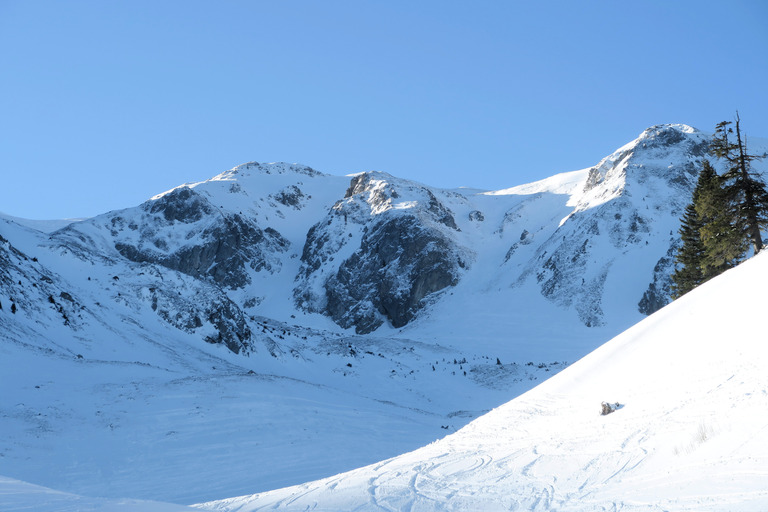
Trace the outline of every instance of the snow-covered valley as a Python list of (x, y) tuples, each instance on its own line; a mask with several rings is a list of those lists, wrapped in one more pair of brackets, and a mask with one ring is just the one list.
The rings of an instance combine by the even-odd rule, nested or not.
[[(766, 278), (761, 255), (640, 323), (573, 366), (569, 366), (666, 303), (680, 214), (689, 199), (708, 136), (683, 125), (655, 126), (591, 168), (500, 191), (442, 190), (375, 172), (341, 177), (290, 164), (245, 164), (205, 182), (178, 187), (137, 206), (67, 225), (0, 218), (0, 476), (0, 510), (180, 510), (182, 506), (124, 500), (153, 500), (223, 510), (254, 510), (276, 506), (296, 510), (487, 510), (734, 509), (733, 504), (766, 504), (757, 483), (766, 454), (758, 411), (765, 411), (766, 389), (757, 372), (765, 363), (758, 322), (730, 322), (760, 304), (760, 297), (743, 298), (742, 283)], [(596, 414), (603, 399), (625, 405), (609, 417)], [(718, 488), (716, 478), (743, 474), (745, 483)], [(718, 319), (715, 308), (734, 308)], [(734, 341), (719, 343), (731, 331)]]

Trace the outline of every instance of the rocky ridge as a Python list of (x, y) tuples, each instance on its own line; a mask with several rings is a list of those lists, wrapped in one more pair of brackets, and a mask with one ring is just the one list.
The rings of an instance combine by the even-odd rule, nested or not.
[[(100, 266), (126, 265), (145, 277), (147, 292), (131, 294), (175, 328), (198, 333), (206, 341), (224, 344), (235, 352), (251, 352), (255, 342), (250, 317), (278, 315), (277, 320), (318, 315), (328, 317), (341, 329), (354, 329), (357, 334), (407, 327), (449, 296), (445, 294), (463, 280), (506, 283), (514, 290), (535, 283), (542, 295), (559, 310), (572, 312), (587, 327), (611, 325), (618, 313), (606, 311), (605, 303), (622, 303), (625, 318), (654, 311), (666, 303), (680, 214), (689, 198), (702, 159), (707, 155), (707, 136), (685, 125), (661, 125), (650, 128), (593, 167), (498, 192), (437, 189), (374, 171), (345, 177), (326, 175), (303, 165), (246, 163), (204, 182), (185, 185), (159, 195), (137, 207), (112, 212), (59, 229), (38, 245), (56, 253), (72, 255), (83, 263)], [(204, 292), (184, 300), (163, 281), (168, 272), (184, 274)], [(85, 290), (94, 283), (80, 282)], [(189, 306), (180, 310), (180, 299)]]

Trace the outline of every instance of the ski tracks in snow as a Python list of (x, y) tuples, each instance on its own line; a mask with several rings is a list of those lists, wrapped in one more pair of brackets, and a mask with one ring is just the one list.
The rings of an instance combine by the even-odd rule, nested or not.
[(462, 493), (470, 495), (475, 493), (467, 493), (464, 483), (479, 471), (491, 464), (494, 460), (488, 455), (468, 455), (463, 453), (449, 452), (438, 455), (428, 462), (423, 462), (407, 466), (394, 472), (379, 472), (387, 463), (376, 466), (373, 470), (377, 473), (368, 479), (368, 492), (372, 508), (367, 510), (378, 510), (390, 512), (409, 512), (413, 510), (443, 510), (447, 498), (449, 502), (461, 502)]

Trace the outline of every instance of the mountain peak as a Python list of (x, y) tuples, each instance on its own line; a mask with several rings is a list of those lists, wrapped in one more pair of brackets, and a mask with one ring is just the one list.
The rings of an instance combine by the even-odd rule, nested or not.
[(315, 177), (325, 174), (317, 171), (308, 166), (296, 163), (277, 162), (267, 163), (262, 163), (251, 161), (237, 166), (216, 176), (208, 181), (230, 180), (234, 180), (240, 177), (262, 174), (270, 175), (299, 174)]
[(708, 140), (708, 135), (693, 127), (682, 124), (659, 124), (651, 127), (643, 131), (636, 140), (623, 147), (632, 146), (635, 148), (671, 148), (680, 147), (689, 150), (693, 147), (697, 147), (697, 151), (693, 153), (696, 156), (702, 156), (706, 151), (707, 147), (699, 148), (703, 143), (706, 147)]
[(636, 181), (645, 182), (650, 176), (663, 179), (676, 188), (690, 189), (697, 172), (697, 166), (706, 155), (709, 148), (708, 135), (690, 126), (682, 124), (659, 124), (646, 129), (634, 140), (618, 149), (591, 169), (584, 188), (585, 194), (596, 188), (610, 188), (614, 192), (611, 197), (624, 190), (627, 177)]
[(679, 133), (680, 134), (701, 134), (702, 132), (694, 127), (684, 124), (667, 123), (663, 124), (658, 124), (645, 129), (638, 138), (643, 139), (641, 138), (657, 137), (663, 134)]

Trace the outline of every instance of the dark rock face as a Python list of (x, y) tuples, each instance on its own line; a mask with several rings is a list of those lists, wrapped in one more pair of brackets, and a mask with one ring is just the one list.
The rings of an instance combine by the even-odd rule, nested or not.
[(680, 239), (672, 239), (669, 249), (665, 255), (659, 259), (654, 268), (653, 278), (638, 304), (638, 309), (641, 314), (649, 315), (669, 304), (672, 293), (672, 281), (671, 276), (674, 272), (675, 268), (675, 255), (681, 244)]
[(346, 328), (354, 326), (359, 334), (371, 332), (380, 326), (386, 317), (395, 327), (401, 327), (410, 322), (422, 307), (427, 296), (457, 283), (459, 270), (465, 264), (456, 254), (452, 242), (436, 231), (423, 228), (416, 216), (402, 215), (376, 225), (364, 236), (359, 250), (342, 263), (337, 273), (326, 282), (327, 312), (335, 322)]
[(653, 141), (653, 145), (660, 147), (670, 146), (681, 143), (685, 140), (685, 135), (680, 130), (668, 125), (656, 125), (646, 130), (645, 132), (650, 140)]
[(156, 214), (161, 213), (167, 222), (179, 222), (189, 224), (201, 220), (204, 215), (209, 215), (215, 211), (215, 208), (205, 199), (189, 188), (185, 187), (181, 187), (172, 191), (155, 201), (145, 203), (144, 207), (149, 213)]
[(347, 190), (346, 190), (344, 198), (349, 198), (355, 195), (365, 192), (370, 182), (370, 174), (365, 173), (354, 176), (351, 180), (350, 184)]
[[(269, 253), (284, 252), (289, 244), (278, 232), (270, 228), (263, 230), (254, 223), (236, 214), (220, 212), (203, 197), (188, 188), (181, 188), (143, 206), (148, 213), (162, 219), (159, 226), (146, 225), (141, 240), (152, 240), (152, 246), (136, 246), (130, 243), (117, 241), (114, 246), (120, 254), (131, 261), (154, 263), (199, 278), (207, 278), (220, 285), (231, 288), (239, 288), (248, 283), (247, 267), (255, 271), (270, 270), (280, 262), (269, 257)], [(183, 245), (170, 253), (165, 250), (168, 246), (160, 232), (170, 225), (177, 231), (186, 231), (186, 239), (194, 239), (199, 243)], [(120, 224), (119, 216), (117, 222), (113, 218), (113, 224)]]
[(433, 214), (434, 218), (439, 222), (452, 229), (459, 231), (459, 229), (455, 222), (453, 215), (450, 210), (443, 205), (431, 191), (424, 189), (429, 198), (429, 203), (428, 208), (429, 212)]
[[(249, 351), (252, 339), (252, 333), (241, 310), (223, 293), (219, 289), (204, 285), (198, 291), (197, 295), (179, 295), (173, 288), (163, 288), (159, 287), (150, 289), (151, 308), (166, 322), (180, 330), (188, 332), (193, 332), (207, 324), (215, 328), (216, 334), (205, 336), (204, 340), (209, 343), (222, 344), (237, 355), (242, 351)], [(189, 300), (197, 297), (196, 301)]]
[[(353, 177), (343, 199), (332, 207), (325, 220), (314, 225), (308, 233), (302, 256), (302, 264), (294, 293), (298, 307), (326, 314), (344, 328), (354, 327), (359, 334), (372, 332), (387, 321), (394, 327), (401, 327), (409, 323), (429, 302), (430, 296), (457, 283), (460, 271), (466, 264), (462, 256), (463, 251), (450, 236), (459, 230), (452, 212), (439, 200), (439, 194), (414, 183), (400, 181), (382, 173), (367, 173)], [(343, 261), (333, 261), (343, 254)]]
[(252, 334), (240, 309), (230, 300), (224, 297), (220, 301), (207, 304), (206, 312), (208, 317), (208, 321), (217, 329), (217, 336), (209, 336), (205, 338), (206, 342), (223, 344), (233, 352), (237, 354), (243, 349), (247, 350), (250, 346), (250, 342)]
[(275, 195), (274, 198), (278, 203), (297, 209), (301, 209), (302, 205), (301, 201), (305, 196), (301, 190), (296, 185), (290, 185)]
[(477, 222), (482, 222), (486, 219), (485, 218), (482, 212), (478, 210), (474, 210), (469, 213), (468, 217), (470, 221)]

